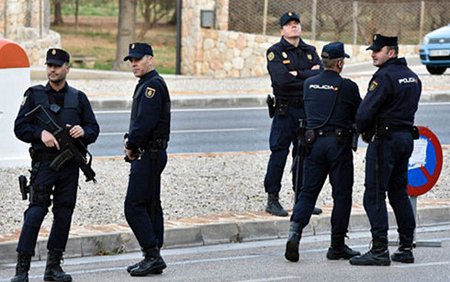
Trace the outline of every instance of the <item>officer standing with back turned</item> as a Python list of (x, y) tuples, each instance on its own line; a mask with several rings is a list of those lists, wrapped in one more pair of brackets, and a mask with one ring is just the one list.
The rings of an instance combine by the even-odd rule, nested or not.
[[(372, 243), (371, 249), (363, 255), (354, 257), (349, 261), (353, 265), (378, 265), (385, 266), (390, 265), (391, 260), (406, 263), (414, 263), (414, 257), (412, 252), (415, 226), (415, 220), (413, 210), (407, 192), (407, 178), (408, 162), (413, 150), (413, 138), (418, 138), (418, 133), (413, 125), (421, 93), (421, 82), (416, 74), (409, 69), (404, 58), (398, 58), (398, 37), (390, 37), (377, 34), (373, 38), (373, 43), (367, 49), (372, 51), (373, 65), (379, 68), (370, 81), (368, 91), (358, 110), (356, 118), (357, 129), (362, 133), (363, 140), (369, 143), (366, 154), (365, 183), (365, 189), (363, 203), (371, 225)], [(399, 239), (399, 248), (390, 258), (388, 247), (388, 215), (386, 207), (386, 192), (393, 210), (398, 227)]]
[(306, 145), (308, 149), (304, 163), (304, 183), (293, 211), (285, 255), (286, 259), (295, 262), (299, 260), (298, 248), (303, 228), (308, 224), (319, 194), (328, 176), (332, 187), (333, 207), (331, 218), (331, 245), (327, 253), (327, 258), (331, 260), (348, 259), (361, 253), (354, 251), (345, 244), (345, 238), (348, 228), (352, 203), (352, 191), (354, 175), (352, 146), (355, 151), (356, 144), (352, 144), (354, 133), (353, 126), (357, 109), (361, 101), (358, 86), (349, 79), (345, 79), (340, 76), (344, 65), (344, 58), (350, 57), (345, 53), (343, 42), (333, 42), (324, 46), (321, 55), (325, 71), (320, 74), (307, 79), (304, 85), (304, 98), (307, 123), (307, 129), (304, 136)]
[(31, 257), (35, 255), (35, 248), (40, 227), (48, 211), (49, 206), (53, 204), (53, 221), (47, 244), (48, 253), (44, 281), (72, 281), (72, 277), (63, 271), (60, 265), (66, 245), (68, 239), (72, 216), (75, 207), (77, 194), (79, 173), (80, 168), (77, 163), (70, 159), (56, 171), (53, 166), (55, 159), (61, 155), (60, 144), (55, 136), (48, 131), (46, 121), (26, 114), (41, 105), (61, 128), (67, 128), (71, 139), (77, 144), (83, 147), (96, 141), (99, 133), (99, 127), (89, 102), (85, 94), (67, 84), (66, 77), (70, 69), (69, 65), (70, 57), (68, 53), (61, 49), (53, 48), (48, 50), (46, 57), (46, 69), (48, 82), (45, 86), (39, 85), (28, 88), (25, 93), (15, 124), (14, 130), (17, 137), (24, 142), (31, 143), (30, 151), (32, 160), (30, 199), (30, 203), (24, 214), (24, 221), (17, 248), (18, 257), (15, 277), (10, 281), (28, 281), (28, 273), (30, 266)]
[(139, 80), (134, 92), (129, 128), (124, 140), (126, 159), (131, 164), (128, 187), (125, 202), (125, 216), (128, 223), (139, 243), (144, 256), (143, 260), (128, 267), (127, 270), (131, 276), (145, 276), (149, 274), (161, 274), (167, 266), (160, 254), (160, 249), (163, 245), (164, 223), (160, 198), (161, 186), (161, 174), (167, 164), (167, 155), (166, 150), (169, 139), (170, 129), (170, 101), (169, 92), (164, 80), (154, 68), (153, 48), (148, 43), (131, 43), (129, 47), (129, 53), (123, 60), (130, 61), (132, 72)]
[[(291, 144), (293, 144), (292, 157), (296, 156), (298, 152), (297, 139), (297, 132), (299, 125), (299, 119), (305, 117), (303, 106), (303, 83), (306, 78), (319, 74), (322, 70), (321, 62), (314, 47), (305, 43), (301, 38), (300, 16), (293, 12), (287, 12), (281, 16), (279, 23), (281, 28), (282, 37), (280, 41), (269, 48), (266, 53), (268, 70), (271, 80), (276, 103), (268, 106), (275, 106), (275, 112), (273, 118), (269, 140), (271, 153), (264, 182), (265, 190), (268, 195), (268, 200), (265, 212), (278, 216), (288, 216), (287, 212), (279, 202), (279, 195), (283, 173)], [(302, 185), (301, 168), (296, 168), (295, 161), (292, 170), (292, 179), (294, 192), (301, 187), (295, 188), (297, 181), (298, 187)], [(321, 213), (321, 209), (316, 209), (315, 214)], [(295, 171), (300, 172), (297, 178)]]

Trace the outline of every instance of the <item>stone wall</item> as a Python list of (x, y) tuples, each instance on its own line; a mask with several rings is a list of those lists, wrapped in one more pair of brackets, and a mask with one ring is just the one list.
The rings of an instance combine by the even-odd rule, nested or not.
[(50, 30), (50, 5), (49, 0), (0, 0), (0, 38), (11, 40), (16, 42), (24, 48), (29, 58), (31, 65), (43, 65), (45, 60), (45, 54), (47, 49), (51, 47), (61, 47), (59, 34)]
[[(258, 76), (267, 74), (265, 52), (271, 45), (279, 41), (281, 37), (244, 33), (240, 32), (228, 31), (228, 0), (183, 0), (182, 23), (182, 57), (181, 70), (182, 74), (191, 75), (198, 75), (216, 77), (241, 77)], [(351, 57), (350, 62), (358, 62), (370, 60), (370, 52), (365, 50), (368, 46), (350, 45), (346, 45), (346, 51)], [(215, 27), (210, 29), (200, 28), (200, 10), (215, 10)], [(400, 56), (417, 55), (419, 46), (413, 45), (406, 46), (400, 46)], [(304, 40), (309, 44), (315, 45), (319, 53), (326, 42)]]

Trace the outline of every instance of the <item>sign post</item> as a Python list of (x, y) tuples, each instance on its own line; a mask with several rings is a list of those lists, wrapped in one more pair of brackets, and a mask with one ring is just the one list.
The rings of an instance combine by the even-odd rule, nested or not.
[[(418, 140), (414, 140), (414, 150), (409, 160), (408, 171), (408, 192), (413, 209), (415, 218), (417, 219), (417, 197), (431, 190), (436, 183), (441, 173), (443, 162), (443, 154), (441, 145), (437, 137), (428, 127), (418, 126), (420, 136)], [(414, 235), (415, 246), (434, 247), (441, 247), (442, 243), (434, 241), (416, 241), (416, 233)]]

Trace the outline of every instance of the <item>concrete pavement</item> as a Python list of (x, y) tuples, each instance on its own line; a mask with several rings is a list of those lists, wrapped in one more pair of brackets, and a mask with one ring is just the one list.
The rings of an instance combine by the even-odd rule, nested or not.
[[(170, 248), (242, 242), (287, 238), (289, 226), (289, 217), (275, 217), (263, 212), (248, 212), (241, 214), (222, 214), (166, 221), (165, 228), (165, 239), (164, 248)], [(76, 257), (102, 255), (112, 255), (127, 252), (140, 251), (139, 246), (134, 236), (128, 226), (112, 224), (99, 226), (72, 226), (66, 250), (65, 257)], [(446, 200), (418, 199), (417, 227), (446, 225), (450, 224), (450, 202)], [(303, 232), (303, 236), (313, 236), (329, 234), (331, 229), (330, 220), (332, 206), (323, 206), (323, 214), (312, 217), (310, 223)], [(16, 261), (16, 254), (15, 250), (17, 243), (18, 233), (0, 235), (0, 263), (10, 263)], [(361, 206), (353, 205), (348, 235), (351, 241), (352, 232), (370, 230), (368, 219)], [(46, 260), (46, 247), (48, 234), (41, 232), (37, 243), (35, 260)], [(396, 225), (392, 210), (389, 215), (391, 229), (390, 233), (391, 237), (396, 234)]]

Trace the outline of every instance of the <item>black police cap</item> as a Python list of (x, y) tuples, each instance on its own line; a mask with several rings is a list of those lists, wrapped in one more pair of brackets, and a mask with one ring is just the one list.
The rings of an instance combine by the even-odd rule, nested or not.
[(64, 64), (64, 63), (68, 63), (70, 61), (70, 57), (69, 53), (64, 50), (56, 48), (52, 48), (48, 50), (46, 56), (46, 62), (44, 62), (48, 65), (51, 64), (60, 66)]
[(321, 57), (325, 59), (348, 58), (350, 58), (351, 57), (347, 54), (346, 54), (344, 49), (344, 45), (342, 42), (336, 41), (338, 42), (334, 42), (324, 45), (322, 50)]
[(153, 56), (153, 52), (152, 48), (149, 44), (145, 43), (136, 42), (134, 43), (129, 44), (129, 54), (122, 60), (126, 61), (131, 59), (132, 58), (137, 59), (141, 59), (143, 56), (148, 55)]
[(371, 50), (377, 52), (383, 48), (385, 46), (398, 46), (398, 37), (394, 37), (384, 36), (380, 34), (375, 34), (373, 37), (373, 43), (365, 50)]
[(282, 27), (288, 23), (289, 21), (294, 20), (298, 22), (300, 22), (300, 16), (294, 12), (285, 12), (280, 18), (279, 22), (281, 27)]

